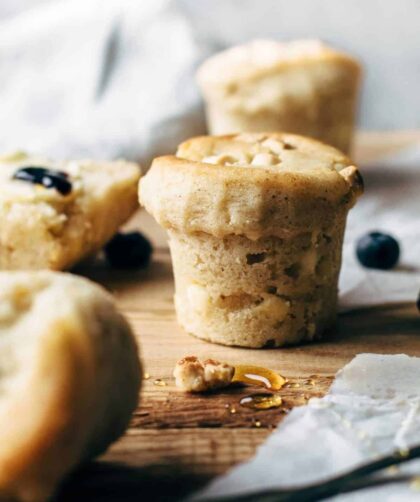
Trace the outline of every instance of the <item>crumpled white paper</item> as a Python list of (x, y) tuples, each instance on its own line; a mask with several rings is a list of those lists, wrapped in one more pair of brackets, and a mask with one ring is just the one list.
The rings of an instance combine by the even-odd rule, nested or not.
[[(209, 498), (220, 495), (234, 495), (285, 486), (292, 487), (325, 479), (373, 459), (379, 455), (389, 454), (396, 450), (403, 450), (420, 442), (420, 358), (398, 355), (361, 354), (357, 356), (339, 372), (328, 394), (322, 398), (312, 398), (307, 405), (293, 409), (276, 430), (260, 448), (252, 460), (235, 468), (227, 475), (219, 477), (192, 499)], [(420, 493), (406, 483), (399, 483), (338, 496), (334, 500), (347, 501), (368, 501), (373, 497), (384, 502), (420, 501)], [(420, 461), (415, 460), (400, 468), (401, 472), (420, 473)]]

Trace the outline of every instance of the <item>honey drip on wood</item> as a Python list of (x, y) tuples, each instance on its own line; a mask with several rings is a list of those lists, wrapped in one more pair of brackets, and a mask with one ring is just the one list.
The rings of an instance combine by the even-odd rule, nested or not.
[(282, 403), (282, 399), (279, 395), (275, 394), (252, 394), (242, 398), (240, 401), (240, 405), (247, 408), (259, 410), (264, 410), (281, 407)]
[(262, 386), (270, 390), (279, 390), (286, 382), (285, 378), (268, 368), (248, 365), (235, 365), (235, 371), (232, 382), (239, 382), (253, 385)]

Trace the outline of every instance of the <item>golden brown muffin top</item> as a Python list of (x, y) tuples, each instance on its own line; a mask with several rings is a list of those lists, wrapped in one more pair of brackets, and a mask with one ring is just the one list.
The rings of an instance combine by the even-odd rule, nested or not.
[(175, 156), (166, 156), (155, 159), (150, 170), (140, 183), (140, 201), (164, 228), (175, 228), (187, 232), (205, 232), (217, 236), (236, 234), (255, 239), (265, 235), (277, 235), (282, 236), (318, 228), (323, 223), (346, 213), (363, 191), (362, 179), (356, 167), (352, 165), (350, 159), (336, 149), (312, 139), (285, 133), (247, 133), (227, 136), (204, 136), (191, 139), (180, 145)]

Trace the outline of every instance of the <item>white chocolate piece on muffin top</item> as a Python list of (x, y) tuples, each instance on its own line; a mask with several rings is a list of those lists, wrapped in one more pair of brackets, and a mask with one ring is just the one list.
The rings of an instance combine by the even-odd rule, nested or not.
[(201, 362), (196, 356), (188, 356), (177, 362), (173, 373), (175, 378), (177, 387), (186, 392), (203, 392), (225, 387), (231, 383), (235, 370), (233, 366), (210, 359)]

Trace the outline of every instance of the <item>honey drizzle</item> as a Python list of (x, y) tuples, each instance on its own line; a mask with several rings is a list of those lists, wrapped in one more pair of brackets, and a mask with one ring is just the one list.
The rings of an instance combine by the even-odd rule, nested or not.
[(259, 394), (255, 393), (244, 397), (240, 400), (239, 404), (244, 407), (257, 410), (266, 410), (274, 408), (278, 408), (283, 404), (282, 399), (279, 395), (275, 394)]
[(232, 382), (239, 382), (247, 384), (262, 386), (270, 390), (280, 390), (286, 382), (285, 378), (268, 368), (248, 365), (235, 365), (235, 371)]

